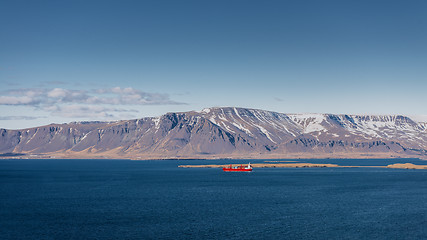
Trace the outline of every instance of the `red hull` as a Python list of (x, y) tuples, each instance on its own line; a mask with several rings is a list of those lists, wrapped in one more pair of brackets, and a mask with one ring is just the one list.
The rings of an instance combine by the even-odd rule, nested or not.
[(228, 172), (249, 172), (253, 170), (251, 169), (237, 169), (223, 168), (223, 171)]
[(244, 167), (241, 165), (236, 167), (232, 167), (232, 165), (231, 165), (228, 167), (223, 168), (223, 171), (228, 172), (251, 172), (252, 170), (252, 168), (249, 163), (248, 167)]

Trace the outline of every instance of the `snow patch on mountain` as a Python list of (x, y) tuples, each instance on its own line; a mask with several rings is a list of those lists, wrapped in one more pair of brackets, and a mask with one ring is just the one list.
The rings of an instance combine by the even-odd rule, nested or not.
[(264, 135), (265, 133), (265, 135), (268, 139), (274, 143), (278, 143), (276, 142), (270, 137), (270, 133), (264, 128), (262, 126), (256, 125), (255, 125)]
[(240, 130), (251, 136), (252, 136), (252, 132), (248, 129), (244, 127), (244, 126), (239, 123), (233, 122), (232, 125), (236, 127)]
[(319, 131), (324, 131), (326, 130), (324, 126), (322, 124), (326, 119), (326, 115), (324, 114), (289, 114), (288, 116), (296, 123), (300, 125), (303, 129), (303, 133), (309, 133)]
[(160, 119), (161, 121), (160, 117), (155, 117), (150, 119), (154, 122), (154, 125), (156, 132), (159, 130), (160, 126)]
[(209, 113), (211, 110), (208, 108), (203, 109), (201, 112), (204, 113)]

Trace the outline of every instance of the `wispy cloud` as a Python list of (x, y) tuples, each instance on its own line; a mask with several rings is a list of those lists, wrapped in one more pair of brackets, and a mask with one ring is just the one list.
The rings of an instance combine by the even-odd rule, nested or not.
[(57, 106), (58, 105), (44, 108), (44, 110), (51, 112), (53, 116), (57, 116), (73, 118), (113, 118), (116, 116), (115, 113), (125, 113), (138, 112), (135, 110), (129, 110), (117, 108), (110, 108), (101, 106), (93, 105), (89, 105), (85, 106), (81, 105), (73, 105)]
[(427, 123), (427, 115), (409, 115), (409, 117), (413, 120), (417, 122), (422, 122)]
[(19, 83), (13, 82), (6, 82), (5, 84), (10, 87), (15, 87), (21, 85)]
[(25, 116), (0, 116), (0, 120), (33, 120), (42, 118), (46, 118), (44, 117)]
[(41, 87), (55, 86), (62, 85), (62, 86), (70, 84), (68, 82), (60, 81), (45, 81), (41, 82), (36, 86)]
[(60, 103), (70, 103), (93, 104), (122, 105), (173, 105), (186, 104), (171, 100), (168, 94), (154, 93), (145, 92), (131, 88), (126, 88), (114, 87), (116, 88), (91, 90), (92, 91), (82, 90), (73, 90), (61, 88), (47, 89), (17, 89), (1, 92), (0, 101), (0, 105), (30, 105), (34, 106), (55, 104)]
[(56, 116), (75, 118), (111, 118), (119, 115), (132, 116), (128, 113), (138, 111), (126, 109), (126, 106), (145, 105), (175, 105), (186, 104), (171, 100), (168, 94), (154, 93), (145, 92), (132, 88), (126, 88), (116, 87), (114, 88), (109, 88), (90, 90), (76, 90), (61, 88), (26, 88), (9, 90), (0, 92), (0, 105), (19, 106), (29, 106), (39, 110), (47, 111)]
[(111, 95), (114, 97), (95, 97), (88, 99), (88, 102), (93, 103), (110, 104), (114, 105), (118, 104), (133, 105), (171, 105), (184, 104), (170, 100), (169, 95), (167, 94), (153, 93), (149, 93), (138, 90), (131, 88), (124, 88), (116, 87), (109, 89), (102, 89), (96, 90), (96, 93), (100, 94), (103, 96), (107, 95)]

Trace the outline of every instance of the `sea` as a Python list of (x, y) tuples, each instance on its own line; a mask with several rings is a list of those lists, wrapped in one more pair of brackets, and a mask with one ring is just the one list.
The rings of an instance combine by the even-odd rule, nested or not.
[[(427, 239), (427, 170), (371, 168), (257, 168), (250, 172), (225, 172), (217, 168), (181, 168), (177, 166), (197, 164), (262, 163), (266, 160), (166, 160), (148, 161), (114, 160), (8, 159), (0, 161), (0, 239), (300, 239)], [(328, 163), (357, 166), (376, 166), (408, 162), (416, 164), (426, 164), (427, 162), (416, 159), (299, 159), (290, 161), (316, 163)]]

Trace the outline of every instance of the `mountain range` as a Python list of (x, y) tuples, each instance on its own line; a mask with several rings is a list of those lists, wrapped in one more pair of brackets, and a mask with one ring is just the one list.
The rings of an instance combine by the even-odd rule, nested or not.
[(400, 115), (358, 115), (316, 114), (287, 114), (254, 109), (227, 107), (216, 107), (197, 111), (164, 114), (159, 117), (148, 117), (139, 119), (108, 122), (75, 122), (64, 124), (56, 124), (19, 130), (0, 129), (0, 156), (7, 157), (16, 156), (34, 158), (40, 157), (71, 158), (114, 158), (137, 159), (196, 159), (234, 158), (284, 159), (289, 158), (373, 158), (410, 157), (427, 159), (427, 123), (417, 122), (408, 117)]

